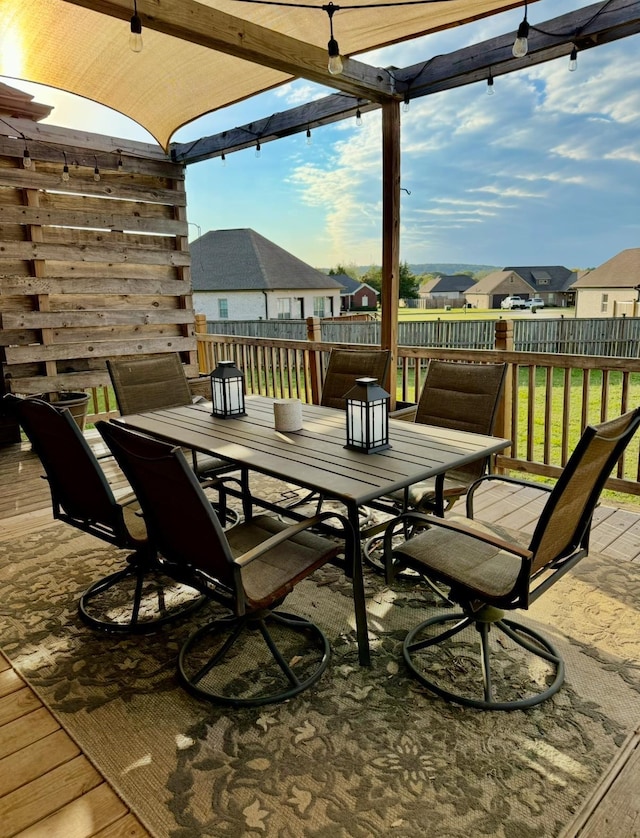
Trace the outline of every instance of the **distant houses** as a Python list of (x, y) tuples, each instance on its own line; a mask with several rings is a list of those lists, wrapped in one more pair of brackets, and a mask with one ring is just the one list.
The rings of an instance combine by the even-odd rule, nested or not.
[(436, 307), (441, 307), (447, 304), (457, 308), (465, 305), (465, 293), (476, 284), (472, 277), (466, 274), (455, 274), (453, 275), (438, 275), (420, 286), (418, 293), (419, 298)]
[(346, 274), (333, 274), (332, 278), (338, 282), (342, 287), (341, 294), (341, 311), (346, 312), (351, 312), (361, 310), (376, 309), (378, 304), (379, 293), (376, 289), (364, 282), (359, 281)]
[(583, 274), (573, 283), (576, 299), (576, 317), (595, 317), (638, 316), (640, 312), (640, 248), (633, 248), (622, 251), (592, 271)]
[(311, 316), (325, 317), (339, 314), (343, 287), (336, 279), (317, 270), (249, 228), (210, 231), (190, 244), (194, 307), (210, 320), (302, 319)]
[(573, 298), (571, 287), (576, 279), (576, 273), (562, 266), (518, 266), (516, 267), (506, 267), (499, 271), (494, 271), (477, 282), (466, 294), (467, 302), (478, 308), (499, 308), (502, 300), (509, 296), (518, 296), (528, 299), (532, 297), (541, 297), (546, 306), (567, 306), (572, 304)]

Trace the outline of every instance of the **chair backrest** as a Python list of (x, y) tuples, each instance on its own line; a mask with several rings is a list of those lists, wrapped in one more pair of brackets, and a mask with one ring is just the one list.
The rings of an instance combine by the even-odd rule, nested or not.
[(332, 349), (326, 371), (322, 390), (321, 405), (346, 410), (345, 395), (354, 385), (357, 378), (368, 376), (378, 379), (379, 383), (384, 386), (391, 359), (391, 352), (387, 350), (356, 350)]
[[(54, 516), (115, 543), (124, 545), (130, 543), (121, 507), (117, 502), (101, 467), (70, 412), (36, 398), (21, 398), (8, 394), (3, 400), (17, 418), (43, 465), (51, 493)], [(101, 532), (93, 532), (97, 524)]]
[(99, 421), (96, 426), (134, 490), (143, 513), (150, 543), (165, 559), (181, 568), (188, 577), (196, 569), (217, 580), (228, 589), (226, 595), (236, 589), (232, 553), (223, 530), (200, 484), (179, 448), (129, 430), (114, 423)]
[(530, 548), (534, 554), (532, 572), (536, 572), (550, 563), (569, 555), (581, 545), (587, 547), (592, 515), (602, 489), (612, 470), (636, 431), (640, 422), (640, 407), (602, 424), (587, 427), (568, 461), (548, 498), (532, 537)]
[(192, 399), (190, 390), (183, 366), (177, 353), (147, 356), (133, 359), (108, 359), (107, 365), (121, 416), (157, 409), (183, 406), (191, 403)]
[(416, 411), (415, 422), (476, 433), (491, 434), (493, 430), (504, 383), (507, 368), (506, 364), (482, 364), (442, 361), (431, 359)]
[[(488, 435), (493, 433), (507, 370), (507, 364), (478, 364), (442, 361), (431, 359), (420, 397), (414, 422)], [(488, 459), (484, 458), (464, 466), (460, 471), (469, 480), (480, 477), (486, 469)]]

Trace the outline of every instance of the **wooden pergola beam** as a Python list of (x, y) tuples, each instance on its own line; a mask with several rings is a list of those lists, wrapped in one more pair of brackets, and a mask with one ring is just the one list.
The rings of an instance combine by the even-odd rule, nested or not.
[[(382, 103), (399, 96), (393, 76), (388, 71), (348, 58), (343, 58), (344, 69), (340, 75), (330, 75), (327, 68), (328, 58), (326, 50), (228, 14), (192, 0), (164, 0), (154, 5), (152, 14), (140, 5), (138, 9), (143, 27), (260, 65), (288, 74), (293, 78), (299, 77), (358, 96)], [(129, 20), (132, 13), (132, 0), (65, 0), (65, 2), (124, 20)]]
[[(494, 77), (546, 62), (569, 54), (574, 44), (582, 50), (640, 33), (640, 0), (613, 0), (601, 14), (596, 15), (602, 8), (601, 2), (538, 24), (533, 23), (529, 39), (529, 52), (525, 58), (515, 59), (511, 52), (515, 33), (509, 33), (406, 68), (393, 70), (401, 88), (407, 89), (411, 99), (485, 80), (490, 70)], [(378, 103), (368, 99), (344, 94), (334, 94), (236, 128), (189, 143), (173, 143), (170, 147), (174, 161), (189, 164), (253, 146), (259, 136), (261, 144), (316, 127), (354, 116), (358, 107), (362, 113), (381, 107)], [(536, 26), (547, 31), (556, 31), (564, 34), (551, 37), (535, 30)]]

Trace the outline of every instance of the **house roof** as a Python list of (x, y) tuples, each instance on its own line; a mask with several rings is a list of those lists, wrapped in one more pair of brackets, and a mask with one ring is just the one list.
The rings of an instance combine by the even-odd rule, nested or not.
[(380, 292), (366, 283), (355, 279), (347, 274), (338, 274), (330, 276), (337, 281), (342, 287), (341, 296), (351, 296), (357, 291), (363, 288), (367, 288), (378, 296)]
[[(393, 78), (389, 72), (355, 61), (346, 61), (342, 76), (330, 76), (327, 70), (328, 14), (321, 4), (238, 3), (231, 0), (167, 0), (137, 3), (142, 26), (143, 50), (136, 54), (128, 48), (133, 0), (2, 0), (2, 27), (6, 42), (20, 44), (20, 49), (4, 57), (3, 75), (63, 89), (115, 109), (142, 124), (165, 148), (175, 129), (199, 117), (299, 77), (368, 99), (388, 98), (393, 93)], [(347, 13), (338, 13), (332, 21), (341, 56), (349, 56), (472, 21), (518, 6), (513, 0), (459, 0), (416, 5), (390, 6), (383, 0), (370, 0), (365, 7), (350, 6)]]
[(191, 243), (191, 268), (193, 291), (291, 290), (320, 289), (331, 293), (342, 287), (335, 279), (310, 266), (251, 229), (211, 230)]
[(473, 288), (469, 288), (467, 292), (472, 294), (479, 293), (490, 293), (497, 287), (504, 282), (515, 272), (511, 270), (504, 270), (502, 271), (495, 271), (487, 275), (475, 283), (474, 282)]
[(571, 286), (577, 288), (590, 288), (594, 287), (611, 288), (634, 288), (640, 284), (640, 248), (633, 248), (622, 251), (595, 269), (583, 275)]
[(434, 292), (443, 293), (456, 293), (468, 291), (476, 283), (472, 278), (465, 274), (458, 274), (454, 275), (441, 275), (434, 278), (423, 285), (420, 290), (424, 293), (430, 293)]
[(546, 293), (551, 292), (566, 291), (575, 279), (575, 273), (563, 266), (512, 266), (503, 268), (504, 271), (512, 271), (518, 274), (534, 291)]

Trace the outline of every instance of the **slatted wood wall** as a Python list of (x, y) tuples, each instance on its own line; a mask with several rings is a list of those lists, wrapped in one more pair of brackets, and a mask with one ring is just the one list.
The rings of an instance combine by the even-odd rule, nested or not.
[[(82, 390), (107, 384), (106, 358), (179, 351), (189, 377), (198, 375), (187, 230), (184, 171), (157, 146), (54, 128), (27, 120), (9, 119), (0, 123), (0, 357), (5, 391), (29, 394), (57, 390)], [(69, 170), (69, 181), (62, 180), (65, 154)], [(24, 167), (24, 147), (28, 150), (33, 165)]]

